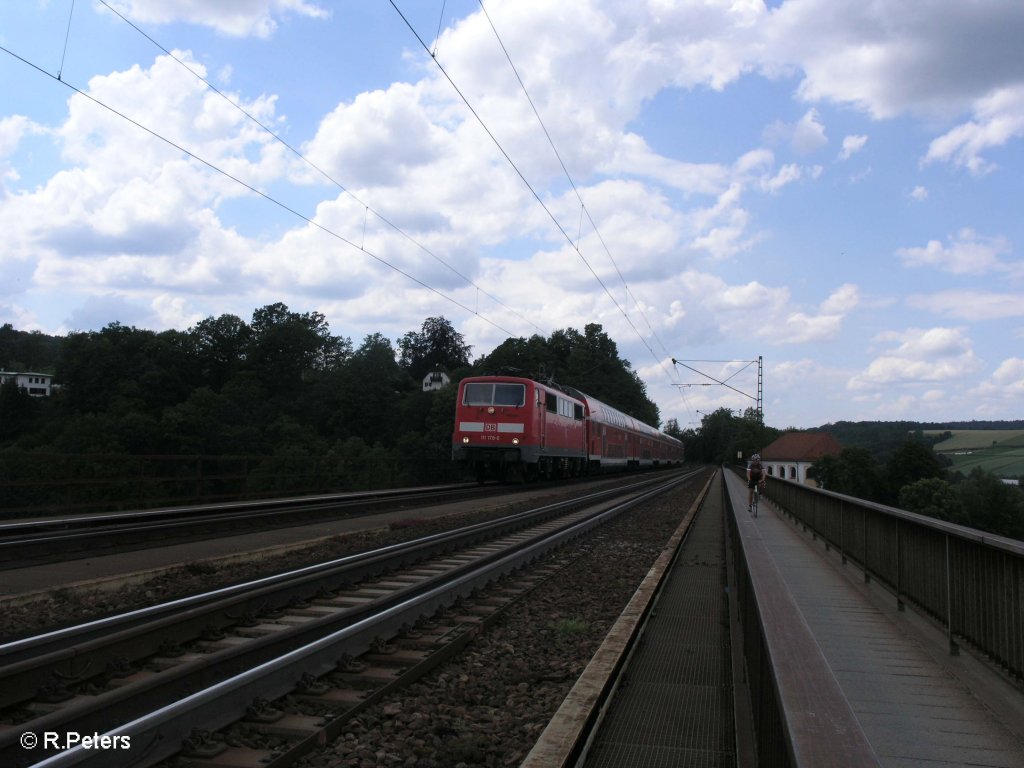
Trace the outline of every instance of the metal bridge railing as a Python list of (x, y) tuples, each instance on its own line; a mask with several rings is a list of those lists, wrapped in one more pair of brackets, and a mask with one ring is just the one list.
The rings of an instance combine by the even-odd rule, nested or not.
[(951, 654), (957, 654), (960, 642), (969, 643), (1019, 681), (1024, 679), (1024, 543), (887, 506), (770, 477), (764, 494), (812, 534), (823, 539), (827, 548), (837, 548), (844, 563), (851, 560), (863, 570), (865, 582), (875, 579), (894, 593), (900, 611), (908, 600), (945, 626)]

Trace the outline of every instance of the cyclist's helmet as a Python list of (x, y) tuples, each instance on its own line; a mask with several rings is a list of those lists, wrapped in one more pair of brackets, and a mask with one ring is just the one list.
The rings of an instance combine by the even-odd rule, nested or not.
[(756, 453), (752, 455), (751, 460), (754, 461), (760, 461), (760, 457), (761, 458), (759, 454)]

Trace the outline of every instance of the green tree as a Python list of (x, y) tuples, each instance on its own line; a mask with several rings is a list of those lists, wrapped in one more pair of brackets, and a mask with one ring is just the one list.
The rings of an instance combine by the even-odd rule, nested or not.
[(518, 338), (507, 339), (499, 345), (488, 355), (477, 361), (473, 368), (478, 374), (503, 375), (517, 375), (534, 379), (544, 379), (549, 377), (554, 369), (552, 354), (546, 339), (536, 333), (528, 339)]
[(647, 395), (645, 386), (628, 361), (619, 356), (617, 346), (598, 324), (588, 324), (582, 333), (572, 328), (555, 330), (548, 339), (536, 335), (528, 339), (509, 339), (473, 365), (474, 371), (479, 374), (516, 374), (554, 384), (572, 387), (652, 426), (660, 425), (660, 415), (657, 406)]
[(52, 372), (56, 365), (60, 350), (61, 341), (59, 337), (50, 336), (37, 331), (26, 332), (15, 329), (11, 323), (4, 323), (0, 328), (0, 370), (23, 372), (33, 371), (38, 372)]
[(813, 465), (820, 486), (827, 490), (871, 501), (881, 501), (885, 494), (886, 484), (882, 467), (868, 449), (847, 446), (838, 456), (824, 456)]
[(1000, 479), (976, 466), (958, 487), (964, 510), (966, 524), (975, 528), (1011, 538), (1024, 539), (1024, 496), (1018, 488), (1002, 483)]
[(346, 365), (339, 386), (336, 411), (331, 418), (332, 434), (339, 436), (357, 436), (370, 446), (378, 442), (391, 446), (403, 430), (400, 423), (401, 413), (400, 403), (413, 389), (414, 383), (396, 361), (395, 349), (388, 338), (378, 332), (367, 336)]
[(197, 361), (198, 374), (202, 383), (217, 391), (240, 370), (245, 361), (247, 348), (251, 342), (252, 330), (241, 318), (231, 314), (223, 314), (216, 318), (209, 317), (199, 322), (188, 331)]
[(333, 336), (324, 316), (320, 312), (292, 313), (285, 304), (279, 302), (255, 310), (251, 322), (251, 340), (246, 353), (246, 366), (257, 375), (262, 385), (271, 393), (293, 397), (302, 383), (310, 378), (313, 373), (332, 369), (344, 361), (351, 349), (349, 340)]
[(30, 429), (38, 411), (37, 404), (27, 391), (17, 384), (15, 378), (12, 377), (0, 386), (0, 440), (7, 441), (16, 439), (22, 434)]
[(930, 447), (914, 440), (907, 440), (893, 453), (886, 464), (886, 473), (889, 499), (894, 503), (899, 499), (903, 487), (927, 478), (938, 479), (944, 478), (945, 471), (940, 461)]
[(399, 341), (399, 363), (415, 381), (420, 381), (429, 373), (436, 370), (451, 371), (469, 365), (470, 346), (465, 343), (463, 335), (457, 332), (451, 322), (443, 317), (432, 317), (425, 319), (419, 332), (413, 331), (407, 332)]
[(946, 480), (936, 477), (924, 477), (901, 487), (898, 498), (898, 506), (902, 509), (949, 522), (960, 524), (966, 524), (962, 500), (956, 488)]
[(666, 434), (680, 440), (684, 439), (684, 434), (676, 418), (670, 418), (665, 424), (662, 431)]

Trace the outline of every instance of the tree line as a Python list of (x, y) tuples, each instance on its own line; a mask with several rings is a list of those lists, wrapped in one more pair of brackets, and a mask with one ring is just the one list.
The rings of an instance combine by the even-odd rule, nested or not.
[[(942, 458), (931, 448), (949, 434), (928, 435), (926, 431), (962, 428), (1021, 428), (1020, 422), (986, 422), (982, 425), (924, 424), (913, 422), (840, 422), (818, 428), (833, 433), (845, 446), (839, 456), (825, 456), (811, 468), (811, 476), (825, 489), (1008, 537), (1024, 540), (1024, 490), (1005, 484), (989, 472), (976, 468), (966, 475), (951, 471)], [(765, 426), (752, 408), (738, 415), (723, 407), (710, 414), (703, 414), (699, 428), (682, 431), (689, 459), (717, 464), (744, 462), (787, 431)]]
[[(558, 330), (546, 338), (511, 339), (472, 363), (471, 348), (445, 317), (432, 317), (394, 341), (380, 333), (368, 334), (357, 347), (350, 338), (334, 334), (322, 313), (293, 311), (281, 302), (256, 309), (248, 321), (231, 314), (206, 318), (186, 330), (151, 331), (114, 322), (97, 331), (75, 332), (58, 338), (0, 326), (0, 368), (52, 373), (59, 388), (51, 398), (32, 398), (11, 383), (0, 388), (0, 462), (7, 461), (7, 477), (45, 471), (45, 461), (24, 460), (25, 454), (125, 457), (154, 456), (263, 456), (246, 489), (253, 492), (296, 492), (426, 483), (451, 479), (450, 442), (455, 403), (455, 386), (436, 392), (422, 392), (422, 378), (433, 371), (445, 371), (454, 383), (469, 375), (513, 372), (577, 387), (629, 414), (657, 426), (659, 415), (643, 384), (600, 325)], [(89, 470), (116, 474), (116, 468), (95, 469)], [(310, 477), (309, 467), (323, 467)]]
[(826, 489), (897, 507), (904, 510), (1011, 538), (1024, 539), (1024, 493), (1019, 486), (1006, 485), (997, 476), (976, 467), (967, 474), (951, 471), (926, 441), (905, 437), (904, 442), (883, 461), (863, 447), (847, 447), (837, 456), (822, 457), (814, 466), (817, 482)]

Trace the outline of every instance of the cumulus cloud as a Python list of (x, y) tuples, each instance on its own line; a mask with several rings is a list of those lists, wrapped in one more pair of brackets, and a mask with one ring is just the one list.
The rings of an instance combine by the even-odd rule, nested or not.
[[(244, 197), (250, 193), (243, 187), (98, 106), (82, 95), (70, 98), (68, 119), (53, 132), (69, 165), (38, 188), (9, 196), (0, 212), (0, 223), (8, 233), (8, 256), (37, 261), (35, 280), (39, 286), (56, 288), (69, 283), (80, 289), (106, 290), (153, 286), (176, 287), (202, 293), (226, 286), (239, 271), (236, 248), (221, 248), (233, 235), (218, 219), (211, 208), (226, 199)], [(279, 146), (235, 109), (210, 93), (170, 57), (160, 56), (149, 70), (137, 68), (90, 80), (89, 92), (96, 98), (162, 132), (168, 139), (255, 186), (281, 176), (286, 166)], [(273, 98), (242, 103), (251, 114), (273, 120)], [(203, 70), (187, 53), (176, 52), (193, 67)]]
[(937, 327), (929, 329), (912, 328), (902, 332), (887, 332), (876, 337), (876, 341), (896, 345), (875, 358), (864, 371), (851, 378), (848, 387), (852, 389), (865, 389), (895, 384), (908, 384), (933, 383), (961, 379), (977, 371), (982, 363), (975, 355), (972, 342), (963, 329)]
[[(20, 115), (11, 115), (0, 119), (0, 180), (15, 182), (21, 178), (17, 169), (8, 164), (7, 158), (14, 154), (22, 140), (27, 136), (46, 133), (45, 127), (38, 124), (27, 117)], [(0, 200), (2, 200), (5, 194), (4, 188), (0, 186)]]
[[(483, 14), (476, 11), (451, 23), (437, 42), (437, 57), (518, 166), (514, 171), (433, 64), (411, 41), (404, 62), (363, 92), (341, 91), (306, 122), (285, 122), (282, 112), (301, 108), (291, 86), (257, 96), (240, 43), (181, 55), (192, 67), (238, 85), (232, 97), (283, 134), (356, 196), (346, 196), (164, 56), (96, 76), (87, 85), (90, 92), (257, 188), (281, 194), (313, 223), (277, 211), (243, 188), (77, 96), (69, 97), (67, 117), (43, 129), (15, 115), (0, 119), (0, 156), (25, 156), (31, 130), (50, 131), (64, 167), (3, 198), (4, 257), (0, 262), (0, 291), (76, 292), (79, 321), (98, 322), (105, 311), (163, 326), (189, 324), (203, 306), (245, 313), (264, 300), (313, 304), (339, 326), (401, 334), (426, 316), (450, 311), (479, 351), (514, 335), (595, 321), (645, 356), (620, 308), (643, 329), (632, 299), (638, 297), (672, 350), (724, 341), (774, 347), (841, 340), (852, 331), (846, 319), (868, 302), (854, 284), (841, 284), (822, 299), (807, 271), (777, 262), (754, 278), (744, 259), (770, 264), (772, 214), (788, 196), (811, 198), (824, 169), (801, 158), (828, 147), (830, 130), (843, 146), (831, 156), (843, 162), (865, 149), (868, 131), (857, 122), (925, 115), (927, 162), (982, 172), (993, 170), (1000, 149), (1023, 136), (1019, 43), (1024, 16), (1019, 4), (875, 4), (849, 0), (787, 0), (783, 3), (713, 1), (702, 3), (496, 0), (487, 7), (560, 154), (554, 156)], [(230, 3), (118, 0), (117, 8), (144, 25), (184, 22), (235, 37), (269, 38), (285, 24), (325, 18), (333, 5), (312, 0), (235, 0)], [(875, 396), (873, 386), (933, 379), (928, 389), (978, 365), (967, 328), (937, 328), (881, 337), (859, 377), (860, 395)], [(766, 130), (747, 145), (695, 154), (684, 130), (646, 131), (659, 109), (678, 97), (717, 98), (740, 80), (773, 98), (751, 111)], [(897, 263), (958, 276), (1020, 278), (1009, 238), (966, 231), (896, 251)], [(967, 320), (1021, 316), (1019, 291), (956, 289), (894, 303)], [(824, 364), (816, 371), (799, 361), (777, 372), (795, 382), (804, 371), (824, 388), (846, 374)], [(892, 135), (881, 125), (870, 141), (882, 148)], [(903, 401), (908, 408), (939, 398), (926, 394)], [(535, 187), (545, 210), (522, 183), (517, 170)], [(643, 370), (658, 376), (659, 362), (646, 359)], [(909, 197), (925, 201), (928, 189), (918, 185)], [(957, 344), (932, 344), (943, 333)]]
[(971, 396), (980, 401), (982, 412), (998, 416), (1009, 412), (1013, 413), (1024, 396), (1024, 357), (1008, 357), (999, 364), (989, 377), (971, 390)]
[(972, 107), (973, 119), (957, 126), (931, 142), (925, 157), (925, 162), (940, 161), (951, 162), (976, 174), (981, 174), (994, 170), (997, 166), (982, 155), (986, 151), (1006, 144), (1011, 140), (1024, 136), (1024, 84), (1009, 88), (1001, 88), (977, 100)]
[(922, 309), (971, 322), (994, 320), (1016, 317), (1024, 317), (1024, 293), (985, 291), (959, 289), (935, 292), (931, 294), (913, 294), (907, 297), (907, 304), (912, 307)]
[(957, 275), (969, 274), (978, 275), (996, 272), (1024, 275), (1024, 269), (1019, 262), (1008, 262), (1002, 258), (1013, 251), (1009, 242), (1005, 237), (986, 237), (980, 235), (970, 228), (966, 228), (949, 237), (947, 246), (936, 240), (929, 241), (925, 247), (900, 248), (896, 253), (905, 266), (914, 267), (928, 266)]
[(46, 130), (24, 115), (12, 115), (0, 119), (0, 159), (12, 154), (24, 136), (35, 133), (41, 133)]
[(828, 144), (824, 126), (820, 121), (818, 110), (811, 108), (795, 124), (788, 124), (777, 120), (765, 129), (764, 136), (769, 143), (788, 143), (793, 151), (799, 154), (810, 154)]
[(843, 138), (842, 148), (837, 159), (843, 160), (847, 160), (853, 155), (863, 149), (869, 138), (864, 135), (850, 135)]
[(173, 3), (162, 0), (112, 0), (111, 5), (124, 15), (138, 22), (152, 24), (167, 24), (178, 21), (211, 27), (224, 34), (237, 37), (252, 36), (263, 38), (270, 37), (278, 26), (278, 18), (291, 14), (324, 19), (329, 12), (318, 5), (300, 0), (235, 0), (229, 3), (200, 0), (179, 0)]
[(924, 162), (950, 162), (980, 174), (996, 167), (983, 153), (1024, 135), (1024, 84), (1016, 50), (1024, 25), (1024, 6), (998, 3), (968, 4), (958, 3), (885, 5), (846, 0), (789, 0), (770, 14), (756, 66), (767, 74), (799, 72), (802, 78), (798, 92), (809, 103), (828, 102), (853, 105), (881, 121), (910, 113), (947, 121), (968, 113), (972, 116), (932, 141)]

